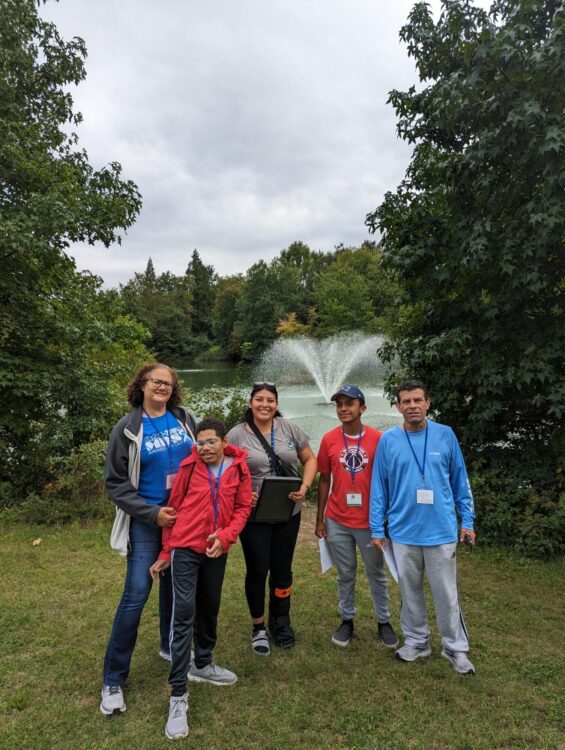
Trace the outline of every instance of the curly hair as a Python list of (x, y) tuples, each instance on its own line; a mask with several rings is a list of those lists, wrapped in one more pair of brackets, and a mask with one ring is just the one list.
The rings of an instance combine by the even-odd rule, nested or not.
[(173, 385), (170, 397), (167, 403), (168, 406), (177, 406), (181, 403), (182, 397), (181, 386), (176, 371), (167, 365), (158, 362), (154, 362), (142, 366), (136, 373), (127, 387), (127, 400), (132, 407), (137, 407), (143, 404), (144, 395), (142, 390), (142, 386), (148, 379), (152, 371), (159, 368), (166, 369), (170, 374)]

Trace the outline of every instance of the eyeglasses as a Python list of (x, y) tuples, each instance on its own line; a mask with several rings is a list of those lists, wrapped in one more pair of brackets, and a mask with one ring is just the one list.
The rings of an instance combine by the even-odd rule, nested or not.
[(266, 386), (271, 387), (276, 389), (276, 384), (272, 382), (265, 381), (261, 381), (259, 382), (254, 382), (253, 385), (253, 389), (261, 388)]
[(202, 448), (205, 446), (213, 446), (219, 441), (221, 441), (221, 438), (218, 437), (214, 438), (210, 438), (202, 441), (197, 439), (196, 444), (197, 448)]
[(163, 387), (167, 389), (171, 389), (173, 388), (173, 384), (172, 382), (160, 379), (150, 377), (146, 379), (146, 380), (156, 387)]

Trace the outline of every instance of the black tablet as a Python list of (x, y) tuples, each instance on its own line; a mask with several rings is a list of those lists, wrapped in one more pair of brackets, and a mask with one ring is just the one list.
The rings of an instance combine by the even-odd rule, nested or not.
[(253, 520), (259, 522), (283, 522), (289, 520), (296, 505), (296, 503), (289, 498), (289, 494), (299, 490), (303, 480), (299, 477), (268, 476), (264, 479), (255, 511), (253, 515)]

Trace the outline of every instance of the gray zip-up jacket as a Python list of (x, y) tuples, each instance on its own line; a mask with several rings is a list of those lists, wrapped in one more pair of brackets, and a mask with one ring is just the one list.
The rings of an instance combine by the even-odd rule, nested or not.
[[(160, 506), (147, 503), (136, 493), (139, 484), (141, 447), (143, 435), (143, 425), (142, 420), (143, 410), (141, 406), (135, 408), (121, 419), (114, 427), (110, 436), (106, 459), (104, 480), (107, 493), (117, 506), (129, 515), (150, 525), (155, 524)], [(179, 405), (178, 407), (168, 407), (169, 411), (177, 418), (193, 441), (195, 442), (196, 420), (191, 411)]]

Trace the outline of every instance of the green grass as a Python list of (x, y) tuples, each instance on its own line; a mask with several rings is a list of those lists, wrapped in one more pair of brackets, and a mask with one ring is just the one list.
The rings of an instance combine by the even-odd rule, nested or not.
[[(395, 662), (390, 651), (377, 644), (366, 580), (360, 579), (355, 639), (346, 650), (333, 646), (329, 637), (338, 623), (334, 575), (319, 575), (316, 547), (302, 543), (296, 552), (293, 620), (299, 643), (291, 652), (274, 651), (268, 659), (253, 655), (249, 647), (250, 630), (243, 592), (243, 559), (238, 545), (229, 556), (215, 660), (237, 672), (239, 681), (232, 689), (200, 685), (191, 687), (189, 747), (262, 749), (305, 748), (394, 749), (564, 748), (563, 731), (563, 560), (545, 564), (520, 560), (495, 550), (459, 554), (461, 592), (477, 676), (458, 676), (439, 654), (440, 646), (435, 625), (432, 629), (433, 657), (413, 664)], [(158, 622), (155, 590), (144, 614), (126, 693), (127, 714), (107, 720), (98, 711), (102, 659), (126, 564), (108, 548), (109, 525), (102, 523), (87, 527), (50, 528), (11, 526), (2, 528), (2, 582), (0, 598), (0, 748), (73, 750), (77, 748), (153, 750), (172, 746), (163, 734), (168, 702), (167, 664), (158, 657)], [(391, 585), (393, 624), (398, 627), (399, 590)], [(40, 546), (31, 546), (37, 536), (43, 538)]]

